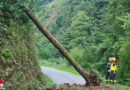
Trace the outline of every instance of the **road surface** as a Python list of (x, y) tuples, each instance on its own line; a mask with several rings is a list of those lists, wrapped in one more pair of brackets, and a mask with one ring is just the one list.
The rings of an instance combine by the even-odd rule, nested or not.
[(73, 84), (77, 84), (84, 85), (85, 83), (84, 77), (83, 79), (81, 76), (77, 75), (67, 72), (55, 69), (47, 67), (41, 67), (42, 72), (52, 79), (52, 80), (54, 83), (55, 84), (62, 84), (66, 83)]

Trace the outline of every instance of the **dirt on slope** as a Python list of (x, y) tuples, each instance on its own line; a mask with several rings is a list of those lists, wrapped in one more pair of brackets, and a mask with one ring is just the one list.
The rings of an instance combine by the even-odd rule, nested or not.
[(64, 85), (59, 85), (61, 86), (56, 85), (52, 88), (45, 89), (48, 90), (122, 90), (120, 87), (116, 86), (104, 86), (106, 85), (102, 86), (84, 86), (73, 84), (75, 85), (66, 84)]

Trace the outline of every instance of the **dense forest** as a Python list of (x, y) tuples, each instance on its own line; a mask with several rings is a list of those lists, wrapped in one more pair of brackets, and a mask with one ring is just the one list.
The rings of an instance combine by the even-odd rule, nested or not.
[[(94, 71), (98, 71), (103, 76), (105, 73), (105, 67), (107, 60), (108, 62), (109, 57), (116, 57), (117, 59), (117, 69), (118, 67), (117, 73), (118, 83), (128, 85), (130, 85), (130, 71), (129, 73), (130, 65), (129, 67), (130, 61), (129, 62), (130, 54), (130, 50), (129, 52), (130, 46), (130, 2), (127, 0), (51, 0), (51, 1), (41, 4), (39, 4), (39, 7), (43, 8), (41, 12), (40, 10), (37, 14), (41, 21), (46, 27), (63, 45), (71, 54), (85, 70), (89, 71), (93, 70)], [(53, 47), (48, 40), (38, 33), (36, 33), (37, 38), (37, 42), (41, 49), (37, 49), (37, 53), (40, 61), (63, 63), (64, 59), (62, 55)]]
[(83, 68), (87, 71), (91, 71), (96, 72), (103, 81), (105, 74), (106, 64), (110, 57), (117, 57), (117, 82), (118, 84), (130, 86), (130, 25), (130, 0), (0, 0), (0, 78), (2, 78), (5, 87), (10, 90), (23, 90), (23, 88), (26, 90), (43, 90), (45, 83), (42, 72), (41, 73), (40, 65), (44, 65), (48, 64), (55, 65), (61, 65), (65, 64), (65, 67), (70, 67), (71, 65), (66, 61), (64, 57), (38, 30), (34, 24), (26, 14), (23, 9), (20, 5), (25, 5), (31, 9), (36, 16), (52, 35), (54, 35), (59, 42), (63, 45)]

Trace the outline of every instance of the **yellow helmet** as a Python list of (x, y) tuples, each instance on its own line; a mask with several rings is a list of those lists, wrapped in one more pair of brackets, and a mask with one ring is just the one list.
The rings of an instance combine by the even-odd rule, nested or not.
[(114, 56), (112, 59), (112, 62), (116, 62), (116, 58)]

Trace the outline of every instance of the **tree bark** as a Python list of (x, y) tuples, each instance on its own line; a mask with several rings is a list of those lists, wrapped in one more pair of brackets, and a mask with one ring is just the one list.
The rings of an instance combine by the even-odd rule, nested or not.
[(95, 85), (92, 81), (91, 83), (90, 76), (91, 76), (90, 73), (87, 72), (83, 70), (83, 69), (71, 56), (67, 51), (59, 42), (60, 41), (57, 41), (55, 37), (48, 31), (46, 30), (48, 29), (44, 28), (40, 22), (35, 16), (30, 9), (25, 6), (26, 5), (21, 5), (21, 6), (24, 10), (26, 13), (35, 24), (39, 29), (40, 30), (42, 34), (44, 34), (49, 41), (59, 50), (62, 54), (69, 62), (83, 77), (86, 81), (86, 85), (92, 86), (90, 85)]

